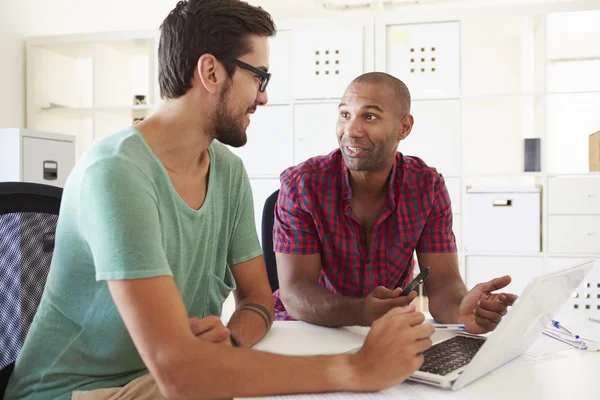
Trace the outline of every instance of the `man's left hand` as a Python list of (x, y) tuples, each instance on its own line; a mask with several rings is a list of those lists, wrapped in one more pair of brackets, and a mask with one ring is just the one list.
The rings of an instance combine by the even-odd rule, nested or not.
[(465, 295), (461, 303), (458, 322), (465, 325), (466, 332), (480, 334), (494, 330), (500, 322), (502, 318), (507, 312), (507, 308), (515, 302), (518, 296), (507, 293), (503, 293), (493, 294), (492, 292), (503, 288), (510, 284), (512, 278), (508, 275), (486, 282), (477, 284), (474, 288)]

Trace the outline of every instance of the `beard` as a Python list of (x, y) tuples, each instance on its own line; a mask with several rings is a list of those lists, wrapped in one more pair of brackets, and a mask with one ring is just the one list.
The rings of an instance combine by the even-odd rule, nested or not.
[(245, 145), (247, 141), (247, 137), (246, 132), (240, 121), (235, 118), (233, 113), (230, 109), (227, 97), (230, 87), (229, 81), (224, 87), (220, 94), (219, 105), (213, 116), (213, 137), (223, 144), (235, 147), (241, 147)]

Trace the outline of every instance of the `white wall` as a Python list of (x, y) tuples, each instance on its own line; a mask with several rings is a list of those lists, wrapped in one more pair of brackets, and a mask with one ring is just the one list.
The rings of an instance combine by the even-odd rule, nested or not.
[(0, 128), (7, 127), (24, 127), (25, 87), (25, 63), (22, 27), (16, 22), (14, 10), (9, 9), (10, 4), (0, 5)]

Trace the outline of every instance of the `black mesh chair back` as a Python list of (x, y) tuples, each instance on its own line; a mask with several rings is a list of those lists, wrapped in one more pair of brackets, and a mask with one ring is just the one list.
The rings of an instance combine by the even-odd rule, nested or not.
[(40, 301), (45, 285), (53, 253), (55, 233), (62, 193), (62, 188), (40, 184), (17, 182), (0, 182), (0, 399), (3, 393)]
[(279, 287), (275, 254), (273, 250), (273, 238), (274, 216), (274, 209), (278, 198), (279, 190), (277, 190), (266, 199), (263, 210), (262, 219), (262, 248), (268, 277), (272, 292), (275, 292)]

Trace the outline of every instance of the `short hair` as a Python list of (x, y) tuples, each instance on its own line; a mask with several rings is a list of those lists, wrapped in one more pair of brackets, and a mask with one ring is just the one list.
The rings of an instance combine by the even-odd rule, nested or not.
[(179, 1), (160, 26), (161, 32), (158, 53), (158, 76), (161, 98), (177, 98), (186, 94), (192, 88), (192, 81), (199, 58), (204, 54), (211, 54), (223, 63), (229, 77), (235, 72), (235, 65), (229, 61), (248, 53), (252, 50), (247, 37), (252, 34), (269, 37), (275, 35), (276, 27), (270, 14), (261, 8), (239, 0), (187, 0)]
[(402, 108), (404, 113), (406, 114), (410, 113), (411, 105), (411, 96), (408, 87), (399, 79), (389, 74), (381, 72), (369, 72), (361, 75), (353, 80), (351, 84), (357, 83), (380, 84), (390, 87), (394, 92), (398, 101)]

